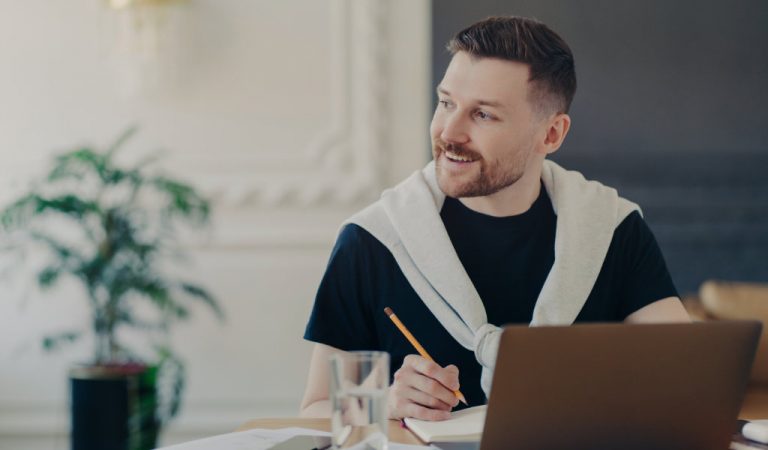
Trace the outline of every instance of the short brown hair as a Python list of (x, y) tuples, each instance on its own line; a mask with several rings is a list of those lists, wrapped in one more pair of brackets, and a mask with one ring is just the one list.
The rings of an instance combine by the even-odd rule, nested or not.
[(576, 90), (576, 78), (573, 56), (569, 47), (560, 36), (544, 24), (534, 19), (513, 16), (491, 17), (471, 25), (457, 33), (446, 45), (451, 55), (463, 51), (474, 57), (496, 58), (524, 63), (530, 66), (529, 80), (532, 84), (528, 97), (536, 111), (549, 113), (556, 112), (567, 113), (569, 109)]

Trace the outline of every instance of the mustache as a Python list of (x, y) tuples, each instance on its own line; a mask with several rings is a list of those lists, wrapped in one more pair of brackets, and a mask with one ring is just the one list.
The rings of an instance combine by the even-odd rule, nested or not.
[(481, 155), (474, 151), (460, 144), (446, 142), (439, 138), (436, 138), (434, 144), (436, 148), (442, 151), (449, 151), (457, 155), (457, 156), (469, 159), (476, 160), (482, 159)]

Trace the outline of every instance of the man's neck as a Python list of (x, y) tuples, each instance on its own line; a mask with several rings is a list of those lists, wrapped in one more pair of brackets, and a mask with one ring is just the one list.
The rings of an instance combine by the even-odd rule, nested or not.
[(540, 194), (541, 184), (541, 170), (528, 170), (517, 182), (491, 195), (479, 197), (464, 197), (459, 199), (466, 207), (474, 211), (491, 216), (498, 217), (507, 217), (521, 214), (529, 210)]

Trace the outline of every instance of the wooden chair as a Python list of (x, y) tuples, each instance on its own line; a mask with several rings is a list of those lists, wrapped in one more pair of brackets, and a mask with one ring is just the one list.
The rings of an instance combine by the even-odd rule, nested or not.
[(768, 329), (768, 284), (718, 281), (706, 281), (700, 288), (698, 298), (684, 298), (683, 302), (693, 320), (760, 320), (763, 324), (763, 330), (750, 378), (750, 383), (747, 394), (740, 413), (740, 419), (768, 419)]

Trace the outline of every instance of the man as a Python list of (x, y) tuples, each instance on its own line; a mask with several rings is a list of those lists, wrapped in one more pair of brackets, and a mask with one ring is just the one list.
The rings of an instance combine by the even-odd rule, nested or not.
[[(566, 43), (545, 25), (527, 18), (501, 17), (483, 20), (458, 33), (447, 45), (453, 57), (437, 90), (439, 99), (430, 128), (434, 162), (384, 194), (380, 200), (349, 220), (341, 231), (317, 295), (304, 338), (316, 342), (301, 414), (305, 416), (329, 416), (327, 358), (334, 352), (379, 349), (390, 353), (394, 380), (387, 399), (390, 418), (414, 417), (429, 420), (444, 420), (458, 403), (453, 391), (460, 388), (470, 405), (484, 404), (490, 389), (490, 374), (494, 366), (500, 326), (511, 323), (538, 325), (618, 321), (633, 322), (688, 321), (655, 239), (634, 204), (617, 196), (616, 191), (546, 161), (546, 156), (558, 150), (572, 125), (568, 112), (576, 87), (573, 57)], [(437, 362), (422, 359), (383, 313), (390, 306)]]

